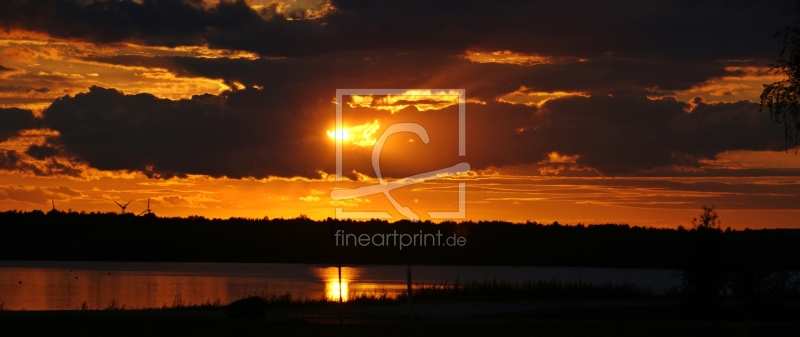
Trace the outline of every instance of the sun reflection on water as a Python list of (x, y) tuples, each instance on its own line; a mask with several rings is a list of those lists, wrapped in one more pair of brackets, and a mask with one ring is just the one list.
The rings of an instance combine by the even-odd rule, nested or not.
[(349, 297), (349, 284), (357, 279), (361, 273), (361, 268), (346, 267), (342, 267), (341, 280), (341, 285), (339, 282), (338, 267), (328, 267), (326, 268), (315, 268), (315, 275), (325, 282), (325, 296), (328, 300), (339, 301), (341, 292), (341, 297), (342, 301), (348, 301)]
[(326, 280), (325, 295), (328, 300), (334, 301), (338, 301), (340, 298), (340, 288), (341, 286), (341, 301), (348, 301), (349, 289), (349, 283), (343, 279), (340, 285), (337, 278), (333, 279)]

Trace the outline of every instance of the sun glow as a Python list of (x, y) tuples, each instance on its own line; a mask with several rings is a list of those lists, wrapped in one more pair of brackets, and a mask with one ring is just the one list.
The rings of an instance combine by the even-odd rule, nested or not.
[(380, 122), (376, 119), (375, 121), (351, 127), (346, 127), (342, 129), (328, 130), (326, 132), (329, 137), (334, 140), (339, 139), (343, 141), (351, 141), (352, 145), (364, 147), (373, 146), (377, 140), (373, 137), (380, 127)]
[(330, 138), (337, 139), (348, 140), (350, 139), (349, 134), (349, 132), (345, 129), (340, 129), (333, 131), (328, 129), (327, 133)]

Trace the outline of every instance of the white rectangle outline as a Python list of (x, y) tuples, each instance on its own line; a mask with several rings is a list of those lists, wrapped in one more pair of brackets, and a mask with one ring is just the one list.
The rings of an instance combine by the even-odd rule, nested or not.
[[(441, 96), (433, 93), (440, 92), (450, 93), (454, 91), (458, 93), (459, 127), (459, 156), (466, 156), (465, 125), (465, 89), (336, 89), (336, 122), (334, 132), (338, 132), (343, 129), (342, 106), (343, 102), (342, 95), (401, 95), (411, 91), (430, 91), (432, 96)], [(466, 182), (459, 182), (459, 194), (458, 211), (454, 212), (427, 212), (431, 219), (462, 219), (466, 218)], [(368, 218), (389, 219), (394, 218), (387, 212), (360, 212), (344, 211), (340, 206), (336, 208), (335, 218)], [(341, 137), (334, 137), (336, 145), (336, 182), (342, 182), (342, 151), (343, 141)], [(415, 96), (423, 96), (416, 93)]]

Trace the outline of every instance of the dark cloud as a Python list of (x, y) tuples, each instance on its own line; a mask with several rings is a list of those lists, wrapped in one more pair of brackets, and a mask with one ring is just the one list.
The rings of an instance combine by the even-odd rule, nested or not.
[(129, 1), (96, 1), (85, 4), (77, 1), (61, 0), (14, 0), (2, 2), (2, 22), (6, 29), (13, 28), (22, 28), (30, 30), (45, 32), (55, 37), (66, 38), (77, 38), (100, 43), (118, 42), (128, 40), (151, 39), (151, 43), (169, 44), (189, 42), (208, 25), (207, 14), (200, 6), (201, 1), (144, 1), (140, 3)]
[(44, 175), (44, 172), (34, 165), (31, 164), (24, 161), (20, 154), (13, 150), (2, 150), (0, 153), (0, 170), (13, 171), (29, 172), (38, 175)]
[(559, 91), (622, 95), (667, 95), (694, 87), (715, 78), (742, 75), (741, 73), (727, 71), (724, 64), (716, 62), (669, 62), (662, 60), (647, 60), (625, 59), (611, 57), (577, 62), (547, 64), (525, 67), (511, 64), (475, 63), (461, 57), (425, 52), (349, 52), (332, 54), (322, 57), (289, 58), (276, 60), (208, 59), (185, 57), (154, 57), (132, 56), (93, 57), (86, 60), (110, 64), (167, 69), (180, 77), (204, 77), (242, 83), (247, 86), (259, 86), (265, 88), (263, 95), (272, 94), (285, 100), (284, 104), (294, 104), (309, 97), (330, 97), (337, 88), (455, 88), (466, 89), (469, 98), (489, 101), (525, 86), (532, 92), (552, 92)]
[[(467, 105), (467, 158), (457, 157), (457, 111), (455, 106), (440, 110), (418, 112), (412, 106), (394, 114), (363, 108), (345, 108), (345, 122), (352, 126), (378, 119), (382, 130), (396, 122), (417, 122), (428, 129), (432, 143), (422, 144), (415, 135), (392, 136), (381, 158), (384, 176), (406, 176), (449, 166), (467, 160), (474, 169), (546, 162), (553, 151), (575, 159), (566, 166), (591, 168), (604, 175), (643, 174), (661, 168), (699, 168), (701, 159), (713, 159), (717, 153), (736, 150), (783, 150), (783, 144), (779, 127), (752, 102), (710, 104), (697, 100), (691, 105), (670, 99), (655, 100), (633, 96), (614, 97), (597, 95), (590, 97), (567, 97), (548, 101), (540, 108), (494, 102)], [(196, 96), (189, 100), (171, 101), (146, 94), (126, 95), (115, 90), (92, 87), (89, 93), (59, 99), (44, 112), (44, 125), (61, 133), (54, 142), (64, 146), (64, 151), (101, 170), (136, 170), (163, 177), (190, 174), (236, 177), (296, 176), (317, 177), (319, 171), (334, 172), (333, 143), (325, 133), (333, 124), (333, 107), (330, 102), (310, 100), (307, 105), (296, 104), (292, 110), (285, 107), (285, 99), (273, 107), (268, 103), (276, 97), (263, 90), (248, 89), (219, 95)], [(345, 173), (353, 170), (372, 175), (371, 148), (346, 147)], [(31, 154), (47, 149), (36, 148)]]
[[(547, 101), (539, 108), (493, 102), (467, 105), (467, 161), (476, 169), (514, 165), (532, 165), (544, 168), (572, 169), (571, 175), (601, 174), (610, 176), (633, 175), (675, 175), (676, 171), (701, 170), (701, 160), (714, 159), (717, 154), (727, 151), (746, 150), (760, 151), (767, 150), (779, 151), (784, 149), (779, 125), (775, 124), (768, 115), (760, 112), (758, 104), (746, 101), (710, 104), (697, 100), (693, 109), (690, 104), (669, 99), (654, 100), (643, 97), (594, 95), (590, 97), (572, 96)], [(443, 158), (442, 154), (454, 152), (455, 144), (436, 145), (432, 139), (431, 145), (420, 145), (412, 152), (415, 160), (432, 164), (426, 169), (434, 169), (451, 165), (458, 161), (456, 157)], [(447, 125), (456, 123), (446, 111), (418, 113), (413, 119), (428, 127), (433, 125), (431, 138)], [(396, 166), (408, 166), (397, 172), (399, 176), (407, 175), (417, 168), (400, 160), (395, 161)], [(401, 121), (403, 117), (401, 112), (388, 120)], [(453, 138), (453, 132), (441, 132), (437, 134)], [(554, 159), (549, 156), (554, 152), (560, 156)], [(796, 170), (781, 172), (795, 174)]]
[(13, 150), (0, 150), (0, 170), (17, 172), (36, 175), (37, 176), (69, 176), (76, 177), (82, 174), (81, 170), (70, 165), (60, 162), (54, 158), (48, 158), (36, 163), (30, 158)]
[(60, 38), (74, 38), (101, 43), (135, 41), (156, 45), (196, 45), (208, 43), (211, 47), (252, 51), (271, 56), (290, 56), (313, 55), (345, 50), (435, 50), (456, 53), (468, 48), (488, 50), (511, 50), (552, 55), (594, 57), (611, 54), (631, 58), (703, 59), (708, 60), (724, 59), (775, 58), (777, 51), (770, 37), (779, 28), (794, 21), (794, 4), (789, 1), (727, 1), (723, 2), (651, 1), (464, 1), (333, 1), (337, 10), (317, 20), (290, 20), (274, 12), (275, 6), (256, 11), (242, 1), (223, 1), (213, 6), (203, 6), (200, 0), (96, 1), (87, 4), (66, 0), (8, 0), (0, 4), (0, 21), (5, 28), (21, 28), (44, 32)]
[(784, 146), (780, 136), (779, 127), (767, 115), (760, 112), (758, 104), (746, 102), (708, 104), (696, 100), (696, 107), (689, 113), (685, 111), (690, 108), (689, 104), (669, 99), (652, 100), (641, 97), (622, 97), (594, 96), (565, 98), (549, 101), (537, 112), (534, 124), (523, 132), (524, 141), (530, 144), (528, 153), (530, 160), (544, 157), (549, 151), (555, 151), (563, 155), (579, 155), (577, 163), (592, 167), (606, 175), (630, 174), (639, 171), (672, 166), (699, 167), (699, 159), (709, 159), (722, 152), (736, 150), (782, 150)]
[(74, 167), (71, 162), (67, 164), (56, 160), (55, 158), (50, 158), (43, 161), (44, 169), (42, 173), (37, 175), (53, 176), (57, 175), (62, 176), (78, 177), (82, 175), (83, 171), (79, 168)]
[(36, 124), (36, 119), (30, 111), (16, 108), (0, 108), (0, 142), (4, 141), (16, 135), (21, 131), (26, 129), (33, 128)]
[[(243, 1), (221, 1), (213, 6), (208, 6), (201, 0), (101, 1), (41, 0), (11, 0), (0, 3), (0, 22), (6, 29), (15, 28), (45, 32), (54, 37), (83, 40), (98, 43), (110, 43), (133, 41), (154, 45), (169, 46), (210, 44), (214, 47), (249, 50), (256, 48), (265, 53), (293, 54), (315, 52), (312, 42), (323, 42), (324, 31), (319, 23), (300, 19), (295, 23), (275, 13), (262, 13), (273, 18), (268, 20), (252, 9)], [(270, 47), (256, 47), (269, 40)]]
[(234, 177), (253, 176), (262, 177), (273, 175), (290, 176), (294, 175), (315, 176), (319, 167), (305, 166), (308, 162), (298, 159), (304, 151), (297, 131), (304, 118), (289, 111), (273, 109), (268, 107), (238, 103), (240, 99), (210, 95), (195, 96), (191, 99), (175, 101), (160, 99), (148, 94), (126, 95), (115, 90), (92, 87), (88, 93), (59, 99), (44, 111), (44, 124), (60, 133), (57, 141), (65, 146), (67, 152), (77, 155), (94, 167), (104, 170), (136, 170), (165, 177), (190, 173)]
[[(223, 1), (213, 6), (192, 0), (132, 1), (13, 0), (0, 3), (0, 23), (7, 29), (19, 28), (44, 32), (53, 36), (99, 43), (133, 42), (160, 46), (199, 45), (256, 52), (264, 56), (282, 56), (255, 60), (133, 56), (85, 57), (88, 61), (166, 69), (180, 77), (203, 77), (223, 80), (235, 89), (240, 82), (247, 88), (171, 102), (148, 94), (130, 95), (93, 86), (88, 93), (59, 98), (44, 113), (43, 125), (59, 132), (59, 138), (29, 148), (26, 156), (58, 164), (54, 157), (71, 156), (101, 170), (134, 170), (161, 177), (190, 174), (236, 177), (296, 176), (317, 177), (319, 171), (333, 172), (333, 147), (324, 132), (332, 127), (334, 106), (330, 103), (337, 88), (466, 88), (467, 98), (486, 102), (468, 105), (467, 160), (477, 169), (498, 166), (541, 163), (547, 166), (550, 152), (570, 157), (558, 163), (559, 167), (593, 170), (605, 175), (650, 174), (679, 167), (698, 168), (701, 161), (728, 150), (783, 150), (780, 129), (751, 102), (710, 104), (700, 101), (689, 104), (667, 99), (652, 100), (645, 97), (671, 95), (726, 76), (745, 76), (744, 72), (725, 69), (734, 60), (748, 66), (764, 65), (778, 55), (772, 35), (779, 27), (794, 22), (794, 5), (785, 1), (730, 1), (722, 2), (644, 1), (597, 2), (585, 1), (334, 1), (335, 11), (315, 20), (288, 20), (272, 7), (256, 12), (243, 1)], [(441, 154), (452, 152), (454, 106), (438, 111), (416, 112), (412, 107), (392, 115), (363, 108), (349, 109), (348, 124), (357, 125), (379, 119), (382, 127), (402, 121), (423, 122), (431, 134), (431, 145), (400, 137), (391, 142), (395, 150), (382, 157), (389, 176), (404, 176), (453, 164), (461, 159)], [(504, 50), (557, 57), (554, 62), (530, 66), (473, 62), (463, 57), (466, 51)], [(500, 103), (496, 99), (524, 87), (530, 92), (579, 92), (592, 96), (556, 98), (539, 107)], [(348, 147), (349, 169), (372, 175), (369, 150)], [(26, 126), (8, 126), (9, 136)]]
[(10, 68), (0, 65), (0, 73), (7, 72), (11, 72), (16, 70), (14, 69)]
[(33, 143), (24, 153), (34, 158), (39, 160), (43, 160), (50, 157), (54, 157), (62, 154), (62, 149), (58, 148), (58, 147), (47, 144), (38, 145)]

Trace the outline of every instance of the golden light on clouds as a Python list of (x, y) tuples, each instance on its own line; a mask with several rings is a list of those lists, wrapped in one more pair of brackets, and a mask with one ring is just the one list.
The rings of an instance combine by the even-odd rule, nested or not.
[(375, 97), (371, 95), (352, 95), (349, 103), (347, 104), (351, 107), (362, 107), (388, 111), (393, 114), (410, 106), (414, 106), (418, 111), (439, 110), (454, 105), (458, 104), (459, 96), (459, 92), (454, 90), (446, 91), (416, 90), (409, 90), (397, 95), (384, 95)]
[(575, 165), (580, 157), (579, 155), (563, 155), (554, 151), (549, 153), (547, 159), (539, 162), (541, 166), (538, 170), (539, 173), (544, 176), (551, 175), (558, 175), (563, 171), (568, 169), (573, 170), (592, 170), (585, 167)]
[(32, 145), (43, 145), (49, 137), (56, 137), (60, 134), (58, 131), (47, 129), (30, 129), (28, 130), (23, 130), (16, 136), (8, 139), (0, 143), (0, 149), (5, 150), (11, 150), (19, 152), (24, 152)]
[(61, 176), (70, 177), (76, 179), (89, 179), (97, 170), (91, 169), (81, 162), (74, 162), (69, 158), (62, 155), (53, 156), (49, 158), (40, 159), (28, 154), (27, 149), (32, 145), (41, 145), (45, 143), (47, 139), (58, 135), (58, 132), (47, 129), (22, 130), (17, 136), (6, 140), (0, 143), (0, 173), (9, 174), (19, 176)]
[(748, 100), (754, 102), (760, 102), (760, 96), (762, 92), (764, 84), (769, 84), (783, 80), (787, 77), (783, 75), (774, 73), (769, 71), (769, 67), (760, 67), (742, 66), (740, 67), (732, 66), (724, 68), (732, 75), (712, 79), (694, 87), (688, 90), (676, 92), (675, 96), (677, 100), (687, 102), (698, 96), (705, 98), (705, 101), (712, 102), (732, 102), (744, 100)]
[(548, 161), (551, 163), (575, 163), (579, 157), (578, 155), (571, 156), (565, 155), (561, 155), (557, 152), (553, 152), (549, 153), (548, 157)]
[(128, 43), (109, 45), (99, 45), (52, 38), (43, 34), (12, 30), (0, 32), (0, 65), (13, 70), (0, 73), (0, 86), (7, 88), (0, 93), (0, 107), (17, 107), (30, 109), (39, 112), (48, 106), (55, 98), (86, 92), (93, 85), (117, 89), (129, 94), (148, 93), (161, 98), (180, 99), (208, 93), (217, 94), (230, 89), (221, 79), (177, 76), (164, 68), (116, 65), (95, 61), (98, 57), (117, 56), (172, 57), (177, 56), (203, 58), (258, 59), (259, 55), (249, 52), (210, 48), (206, 46), (152, 47)]
[(539, 107), (548, 101), (554, 99), (571, 96), (576, 96), (589, 97), (588, 93), (576, 92), (565, 92), (561, 91), (551, 92), (535, 92), (525, 86), (521, 86), (518, 90), (501, 96), (497, 98), (497, 101), (512, 104), (522, 104), (530, 106), (535, 106)]
[(717, 154), (714, 159), (700, 160), (704, 168), (710, 168), (731, 170), (777, 168), (792, 169), (800, 169), (800, 159), (798, 156), (789, 154), (781, 151), (750, 151), (739, 150), (735, 151), (727, 151)]
[[(245, 51), (222, 49), (213, 49), (208, 47), (208, 45), (196, 46), (159, 47), (144, 46), (133, 44), (125, 44), (128, 48), (137, 50), (148, 55), (163, 56), (189, 56), (201, 58), (219, 58), (255, 60), (261, 58), (255, 53)], [(120, 51), (125, 53), (125, 50)]]
[[(248, 5), (254, 10), (269, 20), (272, 13), (283, 16), (288, 20), (310, 20), (322, 18), (336, 9), (329, 0), (245, 0)], [(206, 0), (205, 5), (209, 7), (220, 2), (220, 0)]]
[(509, 50), (501, 50), (499, 51), (487, 52), (467, 51), (464, 56), (467, 59), (473, 62), (482, 63), (491, 63), (510, 64), (526, 66), (542, 64), (554, 63), (554, 58), (542, 56), (535, 54), (528, 54), (516, 52)]

